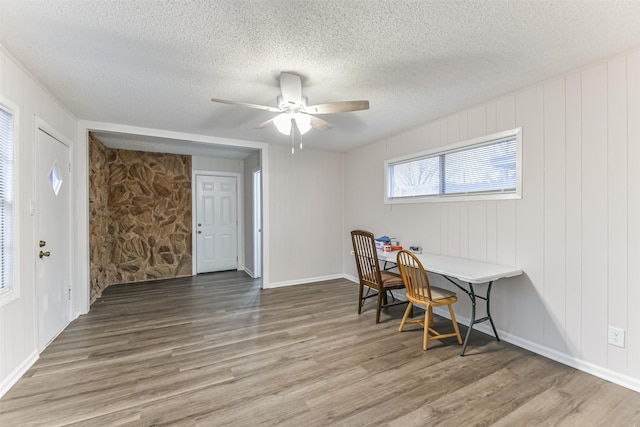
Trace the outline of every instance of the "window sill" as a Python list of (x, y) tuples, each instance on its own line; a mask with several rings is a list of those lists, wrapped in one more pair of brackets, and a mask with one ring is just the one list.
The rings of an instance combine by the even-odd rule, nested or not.
[(508, 193), (481, 193), (475, 194), (453, 195), (421, 196), (396, 198), (384, 198), (384, 204), (387, 205), (405, 204), (426, 203), (457, 202), (480, 201), (511, 200), (523, 199), (522, 198), (521, 194), (514, 192)]

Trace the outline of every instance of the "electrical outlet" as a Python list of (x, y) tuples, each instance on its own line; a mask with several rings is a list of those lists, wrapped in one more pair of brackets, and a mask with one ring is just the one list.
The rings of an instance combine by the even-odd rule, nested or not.
[(615, 327), (609, 326), (608, 331), (608, 343), (619, 347), (624, 348), (625, 346), (625, 330)]

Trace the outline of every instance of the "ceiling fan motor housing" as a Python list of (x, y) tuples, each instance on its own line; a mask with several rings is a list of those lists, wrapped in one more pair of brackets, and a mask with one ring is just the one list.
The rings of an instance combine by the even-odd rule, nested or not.
[(289, 110), (295, 110), (291, 112), (305, 112), (305, 108), (308, 102), (308, 98), (302, 95), (300, 102), (298, 103), (289, 102), (285, 101), (281, 94), (277, 98), (277, 102), (278, 108), (284, 112), (288, 112)]

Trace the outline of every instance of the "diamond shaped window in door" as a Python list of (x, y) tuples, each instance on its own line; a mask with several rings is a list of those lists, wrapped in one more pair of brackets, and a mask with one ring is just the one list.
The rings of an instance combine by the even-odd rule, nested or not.
[(55, 162), (49, 174), (49, 179), (52, 186), (52, 190), (53, 190), (56, 196), (57, 196), (61, 187), (63, 182), (58, 171), (57, 165)]

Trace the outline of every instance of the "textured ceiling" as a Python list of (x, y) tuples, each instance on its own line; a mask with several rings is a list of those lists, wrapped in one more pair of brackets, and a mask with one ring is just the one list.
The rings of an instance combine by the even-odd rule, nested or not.
[(432, 120), (630, 48), (640, 44), (640, 2), (590, 1), (351, 1), (239, 1), (0, 1), (0, 42), (17, 59), (80, 119), (288, 145), (289, 139), (272, 128), (254, 130), (256, 125), (272, 117), (274, 113), (209, 102), (211, 97), (275, 106), (280, 70), (301, 74), (304, 93), (310, 104), (357, 99), (370, 99), (371, 110), (322, 116), (335, 127), (329, 131), (313, 130), (304, 136), (306, 146), (344, 151)]

